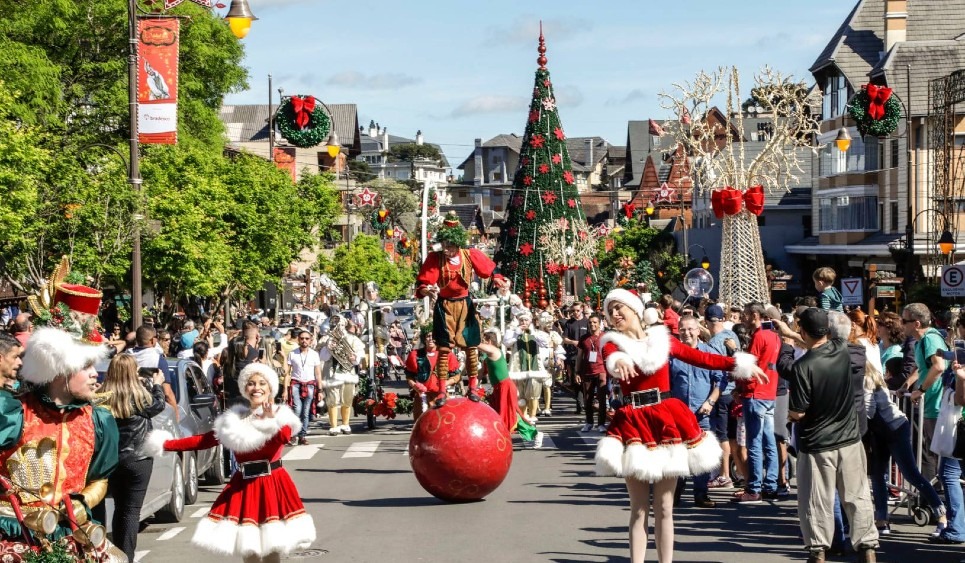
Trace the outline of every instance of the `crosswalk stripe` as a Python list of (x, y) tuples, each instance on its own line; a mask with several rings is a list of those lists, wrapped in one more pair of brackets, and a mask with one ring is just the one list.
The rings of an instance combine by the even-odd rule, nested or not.
[(596, 446), (600, 438), (604, 435), (596, 434), (596, 435), (588, 433), (583, 433), (579, 435), (581, 439), (586, 445)]
[(173, 538), (182, 532), (187, 528), (184, 527), (175, 527), (168, 530), (162, 534), (157, 538), (157, 541), (164, 541), (169, 540)]
[(282, 461), (292, 461), (307, 460), (311, 459), (324, 444), (311, 444), (307, 445), (301, 445), (293, 447), (291, 450), (282, 457)]
[(149, 552), (150, 554), (150, 550), (145, 550), (141, 551), (136, 551), (134, 555), (134, 563), (143, 563), (143, 559)]
[(540, 449), (557, 449), (556, 445), (552, 438), (548, 435), (544, 435), (543, 441)]
[(205, 508), (200, 508), (190, 515), (191, 518), (200, 518), (206, 516), (210, 510), (210, 507), (203, 507)]
[(381, 441), (372, 441), (368, 442), (358, 442), (351, 445), (349, 447), (343, 455), (342, 458), (355, 458), (372, 457), (380, 445)]

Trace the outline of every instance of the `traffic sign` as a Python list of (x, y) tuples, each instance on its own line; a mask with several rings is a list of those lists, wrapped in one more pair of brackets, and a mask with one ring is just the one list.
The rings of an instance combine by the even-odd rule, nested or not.
[(947, 265), (942, 267), (941, 285), (941, 297), (954, 297), (965, 296), (965, 266), (961, 265)]
[(863, 304), (863, 287), (861, 278), (843, 278), (841, 281), (841, 286), (842, 304), (854, 306)]

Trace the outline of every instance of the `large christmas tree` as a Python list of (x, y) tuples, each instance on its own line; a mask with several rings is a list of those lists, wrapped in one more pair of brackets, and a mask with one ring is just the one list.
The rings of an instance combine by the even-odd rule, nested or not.
[(545, 41), (540, 28), (538, 66), (521, 152), (508, 207), (508, 215), (501, 232), (499, 248), (495, 257), (502, 274), (513, 283), (513, 292), (526, 295), (532, 292), (534, 303), (543, 288), (542, 295), (551, 300), (559, 300), (562, 296), (560, 285), (567, 270), (581, 270), (585, 273), (587, 286), (595, 282), (593, 258), (596, 252), (596, 233), (587, 226), (565, 142), (566, 138), (558, 112), (545, 56)]

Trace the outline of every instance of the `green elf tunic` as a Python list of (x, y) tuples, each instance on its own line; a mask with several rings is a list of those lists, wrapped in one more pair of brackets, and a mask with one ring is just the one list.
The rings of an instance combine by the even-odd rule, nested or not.
[(509, 376), (508, 368), (505, 356), (501, 355), (497, 360), (493, 360), (488, 357), (484, 359), (492, 387), (492, 393), (490, 399), (490, 406), (500, 415), (510, 432), (517, 431), (524, 440), (530, 441), (534, 440), (537, 432), (536, 427), (522, 418), (518, 411), (518, 393), (515, 383)]

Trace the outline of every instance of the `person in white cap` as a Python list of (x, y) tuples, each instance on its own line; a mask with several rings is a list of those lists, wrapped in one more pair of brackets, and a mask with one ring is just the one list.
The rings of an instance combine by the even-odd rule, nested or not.
[(602, 352), (608, 374), (620, 381), (624, 404), (616, 412), (605, 437), (599, 441), (595, 457), (597, 475), (624, 477), (629, 492), (631, 509), (629, 531), (631, 562), (638, 563), (645, 561), (647, 546), (647, 531), (651, 489), (653, 493), (656, 547), (659, 561), (671, 561), (673, 557), (674, 528), (672, 515), (674, 490), (677, 478), (711, 472), (720, 464), (721, 449), (714, 435), (701, 429), (695, 417), (686, 404), (671, 397), (668, 363), (672, 357), (702, 368), (730, 371), (738, 379), (767, 379), (753, 356), (741, 353), (728, 357), (703, 352), (685, 345), (670, 336), (668, 328), (661, 324), (649, 326), (643, 325), (644, 305), (637, 295), (621, 288), (608, 293), (604, 303), (604, 310), (612, 330), (601, 338)]
[(508, 328), (503, 336), (503, 343), (509, 355), (509, 366), (510, 376), (518, 386), (520, 397), (526, 402), (523, 413), (530, 423), (537, 421), (538, 402), (540, 398), (544, 382), (549, 376), (544, 365), (545, 351), (550, 345), (550, 339), (548, 334), (532, 326), (533, 316), (527, 311), (517, 315), (517, 326)]
[(250, 407), (238, 405), (220, 415), (215, 421), (213, 430), (204, 434), (173, 440), (168, 432), (156, 431), (149, 435), (145, 450), (150, 456), (172, 451), (195, 451), (223, 445), (233, 452), (238, 463), (238, 469), (215, 501), (208, 515), (200, 521), (192, 540), (193, 544), (218, 554), (240, 556), (248, 563), (274, 563), (295, 550), (309, 547), (316, 537), (313, 519), (306, 511), (293, 481), (281, 461), (282, 449), (301, 428), (301, 421), (288, 406), (275, 404), (274, 399), (278, 391), (279, 379), (275, 371), (266, 364), (252, 363), (239, 372), (238, 382), (241, 395), (249, 401)]

